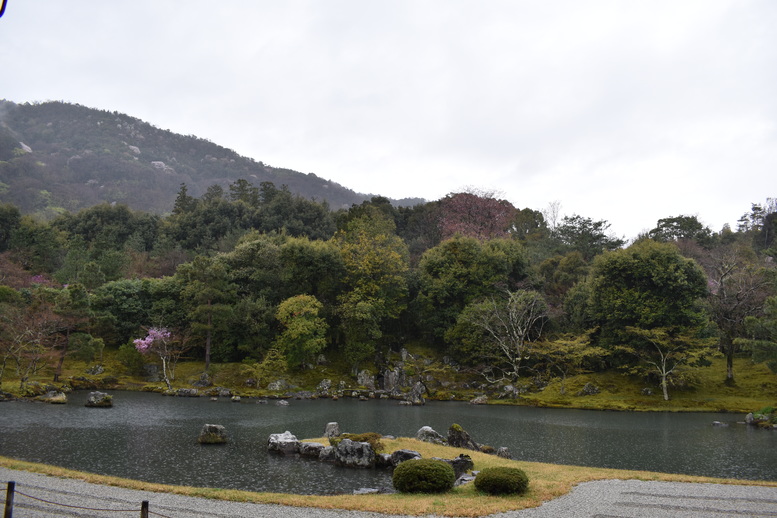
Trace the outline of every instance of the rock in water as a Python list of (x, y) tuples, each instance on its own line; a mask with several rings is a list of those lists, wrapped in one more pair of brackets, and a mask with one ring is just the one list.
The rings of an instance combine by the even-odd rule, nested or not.
[(205, 424), (200, 433), (198, 439), (198, 443), (203, 444), (223, 444), (227, 443), (227, 436), (225, 427), (217, 424)]
[(85, 406), (87, 407), (108, 408), (113, 406), (112, 400), (112, 396), (102, 392), (96, 391), (90, 393)]
[(281, 434), (270, 434), (268, 441), (268, 451), (272, 451), (284, 454), (295, 454), (299, 452), (300, 448), (300, 442), (291, 432), (287, 431)]
[(67, 397), (65, 393), (60, 391), (50, 391), (45, 394), (36, 398), (38, 400), (46, 402), (52, 404), (67, 404)]
[(325, 432), (324, 436), (328, 438), (334, 437), (338, 437), (341, 433), (339, 425), (337, 422), (328, 422), (325, 428)]
[(321, 452), (325, 447), (325, 445), (317, 442), (299, 442), (299, 452), (302, 457), (310, 457), (318, 459), (320, 456)]

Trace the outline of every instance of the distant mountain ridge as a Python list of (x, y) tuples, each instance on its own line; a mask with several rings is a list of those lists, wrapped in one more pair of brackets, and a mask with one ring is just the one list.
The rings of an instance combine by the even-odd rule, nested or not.
[[(190, 195), (200, 196), (214, 183), (225, 188), (242, 177), (258, 187), (263, 182), (271, 182), (278, 187), (286, 185), (291, 192), (309, 199), (326, 200), (332, 209), (346, 208), (370, 199), (376, 195), (359, 193), (311, 173), (305, 174), (289, 169), (271, 166), (240, 155), (232, 150), (192, 135), (185, 136), (161, 129), (129, 115), (60, 102), (28, 103), (20, 104), (0, 99), (0, 202), (14, 203), (23, 212), (49, 217), (63, 211), (75, 211), (101, 203), (123, 203), (136, 210), (161, 214), (170, 211), (181, 184), (186, 184)], [(425, 201), (419, 197), (391, 201), (396, 206), (411, 206)]]

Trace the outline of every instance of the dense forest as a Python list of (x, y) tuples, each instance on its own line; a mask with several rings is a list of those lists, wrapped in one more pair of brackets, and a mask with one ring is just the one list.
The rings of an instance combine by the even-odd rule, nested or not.
[(691, 384), (686, 368), (707, 365), (711, 356), (726, 357), (722, 381), (735, 384), (734, 358), (745, 356), (777, 372), (777, 205), (774, 198), (750, 205), (734, 229), (709, 230), (695, 216), (669, 215), (629, 244), (611, 235), (608, 222), (575, 214), (561, 217), (556, 204), (543, 211), (517, 207), (489, 192), (457, 192), (433, 202), (362, 196), (320, 178), (264, 165), (197, 137), (177, 135), (124, 115), (56, 102), (19, 105), (2, 100), (0, 110), (0, 381), (11, 375), (24, 383), (44, 368), (54, 368), (57, 378), (68, 355), (92, 362), (106, 348), (114, 350), (129, 371), (140, 368), (145, 353), (166, 364), (182, 357), (204, 361), (206, 372), (213, 363), (237, 362), (274, 372), (285, 369), (302, 373), (325, 357), (337, 357), (352, 376), (362, 369), (380, 371), (389, 354), (420, 343), (448, 362), (491, 383), (507, 383), (528, 391), (581, 372), (623, 371), (660, 387), (666, 400), (672, 387)]
[(629, 244), (608, 234), (609, 223), (577, 215), (558, 217), (556, 210), (520, 209), (485, 192), (459, 192), (437, 201), (401, 208), (380, 197), (333, 212), (326, 203), (304, 198), (270, 182), (254, 183), (240, 178), (224, 188), (216, 183), (196, 198), (184, 183), (178, 187), (172, 211), (165, 216), (133, 210), (122, 204), (101, 204), (45, 221), (24, 213), (12, 204), (0, 205), (0, 376), (13, 371), (23, 382), (45, 366), (60, 365), (67, 355), (93, 360), (104, 348), (117, 349), (129, 369), (138, 362), (139, 353), (151, 353), (167, 363), (183, 355), (206, 362), (237, 362), (304, 372), (323, 355), (339, 357), (352, 371), (380, 368), (381, 359), (411, 343), (424, 343), (442, 356), (488, 381), (530, 385), (584, 371), (618, 370), (653, 381), (667, 399), (674, 385), (684, 384), (684, 367), (705, 364), (712, 355), (724, 355), (728, 361), (720, 380), (735, 383), (734, 358), (743, 354), (777, 371), (777, 241), (777, 210), (773, 199), (751, 206), (733, 229), (710, 230), (692, 216), (668, 216)]

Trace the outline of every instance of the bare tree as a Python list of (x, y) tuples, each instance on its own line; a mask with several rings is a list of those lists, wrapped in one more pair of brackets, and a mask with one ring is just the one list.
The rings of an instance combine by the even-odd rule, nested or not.
[(777, 273), (773, 267), (769, 268), (755, 256), (751, 249), (734, 246), (717, 248), (700, 261), (708, 274), (709, 300), (712, 312), (712, 317), (719, 330), (719, 350), (726, 356), (727, 362), (726, 382), (734, 383), (733, 358), (738, 349), (737, 338), (744, 336), (745, 330), (745, 319), (749, 316), (761, 316), (767, 297), (773, 293), (773, 283)]
[[(491, 298), (479, 303), (472, 304), (465, 309), (460, 316), (461, 320), (484, 331), (488, 341), (485, 345), (485, 359), (491, 362), (484, 375), (491, 383), (500, 380), (517, 380), (525, 366), (524, 362), (530, 358), (536, 341), (540, 338), (548, 315), (548, 308), (542, 296), (535, 291), (519, 290), (512, 292), (508, 291), (504, 298)], [(501, 373), (498, 377), (495, 373)]]

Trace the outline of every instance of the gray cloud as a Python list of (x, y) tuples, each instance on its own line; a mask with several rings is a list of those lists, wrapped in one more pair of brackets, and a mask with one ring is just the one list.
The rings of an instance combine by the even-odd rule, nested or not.
[(92, 0), (70, 3), (41, 0), (12, 3), (0, 23), (0, 62), (3, 66), (2, 96), (17, 102), (54, 99), (125, 112), (167, 129), (205, 137), (267, 163), (315, 173), (363, 192), (437, 198), (469, 184), (498, 190), (519, 207), (541, 208), (558, 199), (564, 211), (609, 220), (617, 233), (631, 237), (663, 217), (693, 212), (716, 230), (774, 192), (773, 171), (777, 158), (777, 108), (773, 93), (777, 84), (777, 4), (770, 1), (634, 1), (476, 2), (457, 0), (396, 1), (281, 2), (237, 0), (222, 2), (155, 0), (107, 2)]

